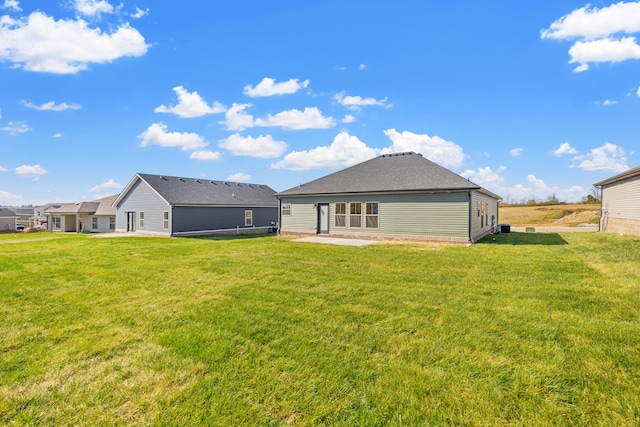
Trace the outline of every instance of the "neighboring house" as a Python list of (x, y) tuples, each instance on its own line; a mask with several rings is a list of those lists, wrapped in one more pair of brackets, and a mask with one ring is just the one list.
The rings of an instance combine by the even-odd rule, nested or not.
[(0, 208), (0, 232), (12, 232), (16, 231), (16, 227), (18, 222), (19, 216), (12, 210), (8, 208)]
[(336, 236), (382, 239), (397, 239), (460, 242), (474, 242), (493, 231), (497, 226), (499, 197), (483, 188), (413, 152), (407, 152), (380, 156), (348, 168), (277, 194), (280, 204), (280, 234), (320, 234)]
[(118, 195), (115, 195), (93, 201), (62, 205), (57, 208), (46, 211), (47, 221), (47, 229), (51, 231), (74, 232), (92, 233), (101, 232), (111, 232), (115, 231), (116, 216), (116, 211), (112, 204)]
[(38, 206), (33, 209), (33, 216), (28, 218), (28, 223), (30, 228), (41, 229), (47, 229), (47, 213), (50, 211), (61, 207), (61, 204), (47, 204), (42, 206)]
[(601, 191), (602, 214), (600, 222), (600, 231), (605, 232), (640, 235), (640, 167), (637, 167), (594, 184), (595, 187), (600, 187)]
[(278, 213), (278, 208), (275, 191), (266, 185), (230, 182), (137, 173), (113, 204), (116, 210), (116, 230), (121, 231), (148, 233), (169, 236), (182, 236), (224, 233), (242, 233), (267, 232), (275, 229)]

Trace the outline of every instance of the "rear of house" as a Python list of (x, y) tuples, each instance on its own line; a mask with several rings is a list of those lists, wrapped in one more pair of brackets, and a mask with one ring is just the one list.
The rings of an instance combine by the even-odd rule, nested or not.
[(459, 242), (473, 242), (492, 232), (497, 225), (499, 197), (414, 152), (384, 155), (316, 180), (282, 192), (277, 195), (280, 201), (280, 234), (322, 234), (348, 237)]
[(111, 232), (115, 231), (115, 210), (112, 206), (113, 201), (117, 198), (117, 195), (114, 195), (92, 201), (67, 204), (62, 205), (57, 208), (45, 211), (47, 228), (50, 231), (65, 232), (94, 233)]
[(640, 235), (640, 166), (594, 184), (601, 189), (601, 193), (602, 213), (600, 223), (600, 232)]
[(126, 232), (135, 232), (169, 236), (185, 236), (196, 235), (268, 232), (275, 229), (278, 215), (277, 201), (274, 195), (275, 191), (266, 185), (230, 182), (138, 173), (130, 182), (114, 203), (116, 211), (116, 230)]

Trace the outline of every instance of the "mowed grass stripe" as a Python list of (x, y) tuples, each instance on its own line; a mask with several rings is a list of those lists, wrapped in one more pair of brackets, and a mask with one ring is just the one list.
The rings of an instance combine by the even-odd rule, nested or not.
[(290, 242), (284, 238), (188, 239), (140, 238), (97, 239), (86, 236), (46, 235), (50, 240), (25, 239), (18, 244), (0, 245), (0, 357), (0, 423), (32, 424), (229, 425), (498, 425), (564, 424), (571, 425), (635, 425), (640, 419), (640, 295), (640, 238), (592, 234), (514, 234), (493, 236), (471, 247), (442, 244), (379, 244), (360, 248)]

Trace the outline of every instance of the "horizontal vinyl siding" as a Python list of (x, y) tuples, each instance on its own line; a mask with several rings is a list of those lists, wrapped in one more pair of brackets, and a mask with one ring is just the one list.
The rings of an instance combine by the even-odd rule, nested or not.
[(607, 211), (608, 218), (614, 218), (636, 220), (640, 220), (640, 177), (635, 177), (628, 180), (603, 187), (602, 192), (602, 205)]
[[(492, 231), (492, 220), (495, 227), (498, 223), (498, 202), (497, 200), (482, 193), (476, 191), (471, 193), (471, 231), (472, 241), (487, 234)], [(478, 213), (478, 203), (488, 203), (488, 210), (486, 214), (479, 216)]]
[(277, 207), (212, 207), (190, 206), (178, 206), (173, 208), (173, 233), (196, 231), (219, 230), (237, 228), (245, 228), (245, 210), (252, 210), (253, 214), (252, 223), (252, 227), (261, 227), (270, 226), (277, 222)]
[[(142, 232), (168, 234), (170, 231), (163, 228), (163, 212), (170, 210), (169, 205), (150, 187), (145, 182), (138, 180), (132, 187), (126, 196), (120, 202), (116, 208), (116, 229), (124, 231), (127, 227), (127, 211), (136, 211), (136, 218), (135, 231)], [(143, 229), (139, 227), (139, 212), (143, 211), (145, 216)]]
[[(454, 193), (377, 195), (331, 196), (315, 198), (282, 198), (282, 203), (292, 203), (292, 216), (282, 216), (281, 230), (286, 233), (299, 232), (315, 233), (317, 225), (317, 209), (315, 203), (330, 203), (330, 211), (329, 234), (341, 234), (357, 236), (381, 237), (397, 235), (402, 236), (416, 236), (425, 237), (432, 236), (461, 239), (468, 239), (468, 219), (469, 213), (467, 192)], [(366, 228), (365, 207), (363, 205), (362, 228), (349, 228), (349, 202), (379, 202), (378, 228)], [(346, 227), (335, 227), (335, 202), (347, 202)]]
[(315, 201), (305, 198), (283, 198), (281, 203), (291, 203), (291, 215), (282, 215), (280, 227), (282, 232), (287, 232), (294, 233), (298, 232), (303, 233), (316, 233), (317, 223), (317, 209), (314, 205)]

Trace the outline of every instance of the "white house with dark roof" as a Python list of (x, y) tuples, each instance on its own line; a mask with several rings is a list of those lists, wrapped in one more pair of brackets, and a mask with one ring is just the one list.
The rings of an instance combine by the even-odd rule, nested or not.
[(280, 205), (280, 233), (294, 235), (318, 234), (347, 237), (458, 242), (474, 242), (495, 230), (498, 223), (498, 203), (501, 197), (414, 152), (383, 155), (277, 194)]
[(593, 184), (601, 189), (602, 216), (600, 222), (600, 231), (605, 232), (640, 235), (640, 166)]
[(185, 236), (224, 233), (236, 233), (267, 232), (275, 229), (278, 215), (278, 206), (275, 191), (266, 185), (209, 180), (137, 173), (113, 203), (116, 210), (116, 231), (136, 232), (170, 236)]
[(47, 231), (94, 233), (103, 232), (111, 232), (115, 231), (115, 209), (112, 205), (113, 201), (117, 198), (117, 195), (114, 195), (92, 201), (66, 204), (60, 205), (58, 208), (46, 210), (45, 214), (47, 218)]

